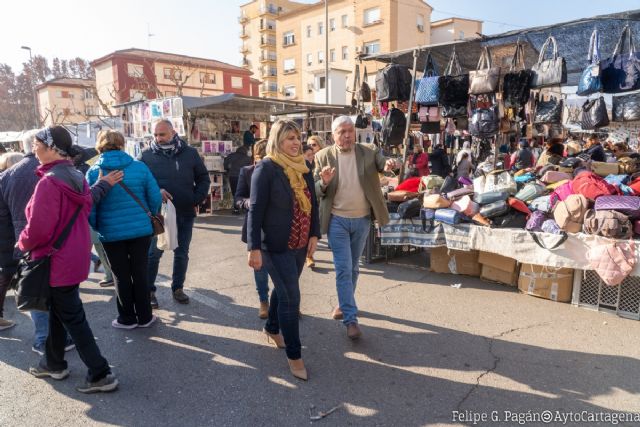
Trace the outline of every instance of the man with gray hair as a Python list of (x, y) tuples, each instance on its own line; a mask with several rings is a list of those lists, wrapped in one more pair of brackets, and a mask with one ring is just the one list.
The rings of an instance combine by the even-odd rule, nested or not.
[(320, 202), (320, 218), (322, 234), (328, 234), (328, 241), (332, 251), (336, 273), (336, 284), (339, 303), (333, 314), (334, 319), (343, 319), (349, 339), (356, 340), (362, 335), (358, 325), (355, 293), (359, 270), (359, 259), (362, 254), (373, 218), (382, 226), (389, 221), (388, 211), (381, 191), (378, 173), (384, 170), (391, 170), (395, 165), (394, 160), (387, 160), (376, 146), (355, 143), (355, 127), (353, 121), (347, 116), (339, 116), (332, 122), (332, 134), (335, 144), (319, 151), (315, 157), (315, 171), (316, 193)]
[[(171, 288), (174, 300), (182, 304), (187, 304), (190, 300), (183, 290), (189, 260), (188, 256), (197, 206), (204, 201), (210, 189), (210, 178), (204, 163), (196, 149), (190, 146), (178, 136), (173, 127), (170, 120), (158, 120), (153, 126), (154, 138), (149, 147), (142, 150), (139, 159), (149, 167), (161, 190), (163, 201), (171, 200), (176, 210), (176, 218), (178, 241), (178, 246), (174, 251), (173, 271)], [(149, 249), (148, 280), (151, 296), (151, 304), (153, 308), (158, 308), (155, 282), (163, 251), (157, 248), (157, 239), (153, 238)]]

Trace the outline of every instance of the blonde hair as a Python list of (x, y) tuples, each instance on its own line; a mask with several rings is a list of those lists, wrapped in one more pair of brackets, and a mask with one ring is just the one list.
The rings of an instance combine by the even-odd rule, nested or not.
[(269, 156), (275, 156), (281, 153), (281, 147), (282, 143), (287, 137), (290, 132), (295, 132), (300, 137), (301, 133), (299, 127), (294, 121), (286, 119), (280, 119), (272, 127), (270, 132), (266, 149), (266, 154)]
[(24, 157), (22, 153), (14, 152), (8, 152), (0, 155), (0, 171), (8, 169), (19, 162)]
[(307, 142), (308, 146), (310, 142), (314, 142), (318, 144), (319, 148), (321, 149), (325, 147), (324, 141), (319, 136), (315, 135), (311, 136), (307, 139)]
[(260, 157), (260, 159), (264, 158), (266, 155), (266, 147), (268, 142), (267, 139), (260, 139), (260, 140), (256, 142), (253, 148), (254, 157)]
[(96, 149), (99, 153), (103, 153), (107, 151), (111, 151), (120, 150), (124, 149), (125, 143), (124, 137), (120, 132), (113, 130), (101, 130), (97, 136)]

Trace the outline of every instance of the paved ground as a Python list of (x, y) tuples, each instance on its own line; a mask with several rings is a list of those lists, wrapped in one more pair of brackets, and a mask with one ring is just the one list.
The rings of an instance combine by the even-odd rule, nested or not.
[[(358, 295), (364, 338), (355, 344), (346, 339), (344, 327), (329, 317), (336, 301), (330, 253), (323, 249), (318, 255), (318, 271), (305, 271), (302, 277), (302, 308), (301, 335), (310, 381), (303, 383), (290, 376), (284, 353), (268, 346), (259, 331), (263, 324), (257, 317), (255, 289), (239, 237), (241, 221), (240, 217), (218, 216), (197, 220), (187, 284), (193, 302), (188, 307), (174, 304), (166, 287), (171, 260), (162, 259), (161, 323), (148, 330), (121, 331), (109, 326), (115, 312), (114, 290), (98, 288), (96, 274), (81, 288), (86, 311), (99, 345), (122, 383), (118, 393), (84, 396), (73, 390), (85, 373), (76, 352), (69, 353), (71, 376), (62, 382), (35, 379), (25, 372), (38, 358), (30, 351), (32, 326), (27, 316), (16, 312), (11, 297), (7, 301), (8, 317), (18, 320), (19, 326), (0, 334), (0, 426), (64, 426), (87, 425), (164, 426), (308, 426), (312, 404), (314, 413), (340, 405), (339, 409), (314, 425), (416, 426), (473, 424), (473, 417), (487, 417), (477, 425), (494, 425), (506, 420), (502, 425), (515, 425), (548, 409), (555, 414), (630, 411), (640, 412), (639, 359), (640, 328), (637, 322), (518, 294), (513, 290), (474, 279), (428, 273), (424, 270), (376, 263), (363, 270)], [(460, 290), (449, 286), (454, 283), (462, 283)], [(456, 418), (456, 410), (468, 418)]]

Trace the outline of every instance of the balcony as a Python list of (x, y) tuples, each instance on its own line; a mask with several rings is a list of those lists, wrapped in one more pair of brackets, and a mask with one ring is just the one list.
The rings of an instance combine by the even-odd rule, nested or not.
[(273, 83), (269, 84), (265, 84), (261, 85), (260, 90), (263, 92), (273, 92), (273, 93), (277, 92), (277, 85), (276, 83)]
[(264, 48), (269, 47), (275, 47), (276, 45), (276, 39), (273, 37), (266, 37), (262, 36), (261, 39), (260, 47)]
[(280, 14), (281, 8), (276, 7), (275, 5), (262, 5), (259, 9), (259, 13), (261, 16), (264, 15), (274, 15), (272, 16), (278, 15), (279, 12)]
[(241, 66), (245, 68), (250, 68), (251, 66), (251, 61), (245, 57), (246, 58), (243, 58), (241, 62)]
[(276, 78), (277, 74), (277, 70), (275, 67), (271, 67), (261, 66), (259, 69), (260, 75), (262, 79)]
[(240, 24), (244, 24), (249, 22), (249, 17), (243, 14), (242, 14), (238, 17), (238, 21)]
[(276, 29), (276, 25), (275, 21), (271, 21), (261, 20), (260, 23), (260, 32), (262, 32), (275, 33)]
[(277, 61), (277, 57), (275, 53), (273, 52), (267, 52), (269, 53), (263, 52), (261, 56), (260, 57), (260, 61), (261, 63), (270, 62), (275, 62)]
[(250, 34), (249, 32), (245, 30), (241, 30), (239, 33), (239, 37), (242, 39), (246, 39), (250, 38)]
[(249, 46), (244, 45), (239, 48), (239, 52), (243, 54), (244, 55), (249, 54), (251, 51), (249, 47)]

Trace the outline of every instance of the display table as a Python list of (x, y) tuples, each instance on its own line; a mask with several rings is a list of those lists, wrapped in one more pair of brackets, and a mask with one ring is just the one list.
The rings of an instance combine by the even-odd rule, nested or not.
[[(554, 249), (542, 248), (535, 242), (528, 231), (519, 229), (504, 229), (492, 228), (465, 223), (453, 226), (436, 222), (434, 228), (428, 232), (424, 230), (420, 219), (406, 220), (400, 219), (398, 214), (390, 214), (392, 220), (380, 229), (381, 246), (406, 245), (428, 248), (445, 246), (451, 249), (462, 250), (477, 250), (507, 256), (522, 263), (587, 270), (591, 269), (586, 254), (590, 247), (614, 242), (616, 240), (582, 233), (570, 234), (566, 241)], [(545, 246), (552, 248), (561, 236), (547, 233), (537, 233)], [(635, 245), (636, 263), (630, 276), (640, 276), (640, 258), (639, 245)]]

